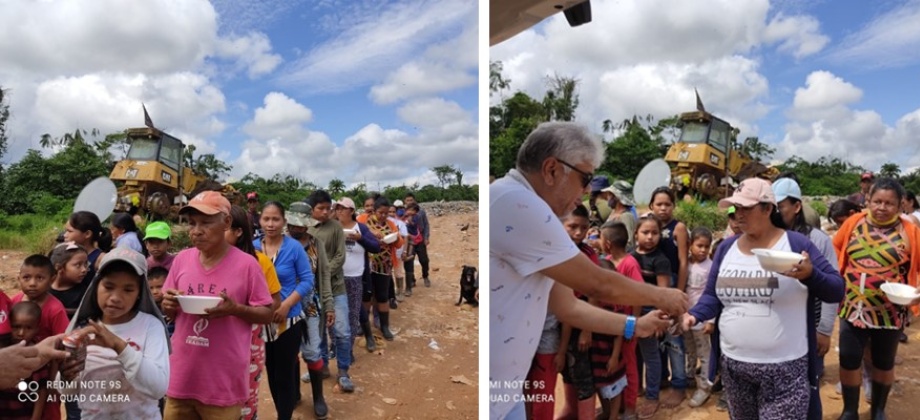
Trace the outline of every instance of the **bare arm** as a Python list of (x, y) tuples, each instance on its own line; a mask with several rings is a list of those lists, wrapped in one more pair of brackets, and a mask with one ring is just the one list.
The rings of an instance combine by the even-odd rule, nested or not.
[[(575, 298), (571, 289), (563, 284), (556, 283), (551, 290), (549, 301), (549, 309), (563, 324), (569, 324), (573, 327), (592, 330), (599, 333), (611, 335), (623, 335), (627, 317), (624, 315), (606, 311)], [(635, 334), (639, 337), (645, 337), (668, 328), (670, 320), (658, 311), (654, 311), (637, 320)]]
[(682, 223), (678, 223), (674, 232), (678, 250), (679, 264), (677, 282), (677, 289), (681, 291), (685, 291), (689, 273), (688, 263), (689, 249), (689, 234), (686, 225)]
[[(554, 266), (545, 269), (540, 272), (558, 282), (553, 291), (561, 285), (577, 290), (591, 298), (616, 304), (646, 305), (658, 307), (674, 317), (683, 313), (689, 308), (689, 300), (684, 292), (674, 289), (662, 289), (648, 284), (636, 282), (618, 273), (603, 269), (592, 263), (584, 254), (579, 254), (574, 257)], [(616, 333), (592, 330), (614, 335), (620, 335)], [(553, 309), (559, 320), (564, 319)], [(577, 300), (569, 291), (572, 300)], [(595, 308), (602, 314), (606, 311)], [(586, 306), (591, 306), (582, 302)]]

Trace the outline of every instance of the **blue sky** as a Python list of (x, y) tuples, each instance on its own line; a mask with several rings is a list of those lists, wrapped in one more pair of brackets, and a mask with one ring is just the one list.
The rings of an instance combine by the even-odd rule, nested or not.
[(913, 93), (920, 91), (920, 0), (866, 2), (854, 0), (823, 1), (707, 0), (684, 2), (657, 0), (592, 1), (593, 23), (570, 29), (560, 14), (505, 42), (490, 48), (490, 60), (503, 60), (506, 76), (512, 80), (512, 87), (542, 97), (544, 75), (555, 73), (577, 77), (582, 86), (577, 120), (599, 132), (603, 119), (621, 120), (634, 114), (671, 115), (694, 109), (693, 89), (697, 87), (707, 108), (742, 129), (740, 137), (755, 136), (777, 148), (775, 159), (783, 160), (795, 154), (811, 161), (823, 156), (840, 157), (875, 171), (885, 162), (896, 162), (904, 171), (920, 167), (920, 106)]
[(0, 56), (17, 58), (0, 64), (0, 85), (9, 90), (11, 111), (10, 150), (3, 163), (15, 162), (29, 148), (37, 148), (41, 133), (59, 134), (78, 128), (98, 128), (107, 134), (143, 124), (141, 102), (145, 103), (155, 124), (206, 153), (214, 153), (235, 167), (230, 177), (238, 178), (249, 171), (268, 177), (277, 173), (292, 174), (322, 185), (337, 177), (350, 185), (367, 180), (368, 184), (392, 185), (436, 182), (428, 167), (452, 163), (464, 172), (467, 183), (478, 179), (477, 2), (449, 0), (341, 1), (273, 0), (256, 2), (155, 0), (146, 2), (103, 0), (79, 6), (63, 2), (6, 1), (0, 21)]

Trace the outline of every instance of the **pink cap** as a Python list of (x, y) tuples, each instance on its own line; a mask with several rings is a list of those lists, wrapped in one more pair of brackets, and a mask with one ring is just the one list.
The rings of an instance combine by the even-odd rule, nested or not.
[(188, 204), (182, 208), (179, 212), (181, 214), (193, 209), (207, 215), (214, 215), (220, 213), (230, 215), (231, 206), (229, 202), (221, 193), (214, 191), (204, 191), (192, 198)]
[(751, 207), (760, 203), (765, 203), (776, 204), (775, 196), (770, 182), (759, 178), (749, 178), (742, 181), (731, 197), (725, 198), (719, 201), (719, 208), (726, 209), (732, 206), (739, 207)]
[(353, 210), (356, 209), (355, 205), (352, 199), (347, 197), (343, 197), (338, 202), (337, 200), (336, 205), (345, 207)]

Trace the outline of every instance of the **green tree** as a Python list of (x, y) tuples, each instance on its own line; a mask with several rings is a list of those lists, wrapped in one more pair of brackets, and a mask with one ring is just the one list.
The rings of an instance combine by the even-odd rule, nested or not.
[[(0, 163), (7, 152), (8, 145), (7, 128), (7, 121), (10, 115), (9, 106), (6, 100), (6, 90), (0, 88)], [(0, 167), (0, 171), (2, 171), (2, 167)]]
[(344, 193), (346, 188), (345, 182), (337, 178), (333, 178), (335, 179), (330, 180), (327, 188), (328, 188), (330, 194), (337, 197)]
[(435, 174), (438, 179), (439, 184), (442, 189), (451, 184), (452, 184), (456, 176), (457, 170), (453, 165), (445, 165), (447, 164), (431, 168), (430, 168)]
[(804, 195), (810, 196), (827, 195), (846, 195), (859, 190), (859, 175), (863, 168), (852, 164), (839, 158), (833, 158), (823, 157), (813, 162), (806, 161), (798, 156), (793, 156), (777, 167), (782, 172), (790, 171), (795, 173), (800, 182), (800, 186)]
[(897, 179), (900, 177), (901, 171), (899, 165), (891, 162), (887, 162), (881, 166), (879, 173), (880, 177), (887, 177)]
[[(606, 144), (605, 157), (598, 170), (612, 174), (614, 178), (633, 181), (644, 166), (650, 161), (663, 156), (663, 150), (667, 147), (661, 135), (664, 131), (667, 124), (656, 125), (654, 130), (644, 125), (642, 120), (635, 116), (631, 119), (625, 120), (619, 124), (604, 124), (608, 131), (621, 134)], [(651, 117), (645, 117), (646, 124), (651, 122)], [(658, 134), (653, 137), (653, 132)]]
[(755, 136), (751, 137), (747, 137), (742, 143), (741, 148), (741, 152), (746, 154), (756, 160), (762, 162), (768, 162), (774, 154), (776, 150), (768, 145), (759, 141), (758, 137)]
[(500, 103), (489, 108), (490, 156), (490, 175), (501, 176), (514, 167), (518, 150), (526, 138), (540, 123), (548, 121), (572, 121), (575, 117), (575, 112), (579, 103), (577, 91), (578, 80), (557, 75), (547, 80), (548, 89), (541, 100), (534, 99), (525, 93), (518, 91), (506, 99), (503, 92), (510, 88), (510, 80), (504, 78), (501, 73), (502, 67), (500, 62), (492, 62), (490, 66), (490, 95), (497, 94), (501, 97)]

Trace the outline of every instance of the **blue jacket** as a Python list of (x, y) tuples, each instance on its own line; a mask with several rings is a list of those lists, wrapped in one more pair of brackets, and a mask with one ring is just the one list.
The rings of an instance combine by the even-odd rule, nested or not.
[[(808, 420), (818, 420), (822, 418), (820, 399), (818, 392), (819, 380), (818, 381), (819, 359), (817, 355), (816, 326), (815, 311), (810, 303), (817, 299), (826, 302), (833, 303), (842, 301), (845, 294), (845, 284), (841, 275), (826, 259), (821, 252), (805, 235), (792, 231), (786, 231), (793, 252), (807, 251), (813, 265), (813, 276), (803, 283), (808, 289), (808, 304), (801, 309), (806, 312), (808, 339), (808, 356), (809, 362), (808, 377), (811, 388)], [(725, 239), (716, 251), (705, 290), (699, 301), (689, 312), (699, 323), (715, 318), (717, 326), (723, 306), (716, 294), (716, 280), (724, 257), (740, 235)], [(715, 380), (721, 353), (718, 327), (711, 336), (711, 350), (708, 377), (711, 381)]]

